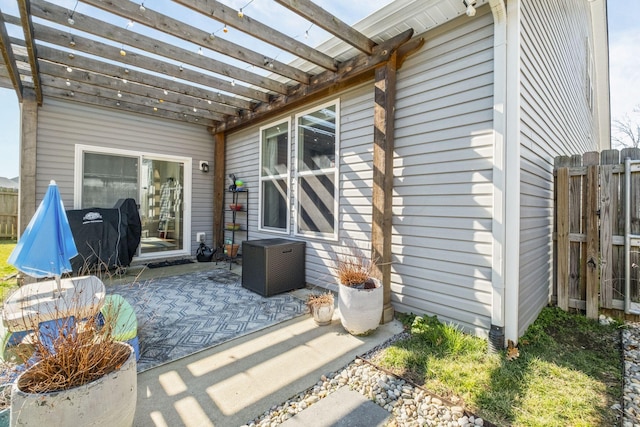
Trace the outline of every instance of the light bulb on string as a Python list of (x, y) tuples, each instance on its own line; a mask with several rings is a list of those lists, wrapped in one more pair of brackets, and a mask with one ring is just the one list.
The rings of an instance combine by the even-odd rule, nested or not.
[(158, 111), (158, 108), (157, 107), (153, 107), (153, 111), (156, 112)]
[(70, 67), (68, 65), (66, 68), (66, 71), (70, 73), (71, 72), (74, 70)]
[(305, 39), (308, 39), (309, 38), (309, 34), (308, 30), (306, 31), (305, 32), (305, 36), (304, 34)]
[(212, 103), (212, 101), (211, 100), (207, 100), (207, 102), (210, 106)]
[(129, 20), (127, 24), (127, 28), (132, 28), (134, 26), (135, 22), (133, 20)]
[(197, 108), (195, 107), (193, 107), (193, 111), (194, 113), (197, 112)]
[(69, 79), (66, 79), (66, 86), (71, 86), (71, 83)]
[(229, 30), (228, 29), (226, 25), (226, 23), (223, 28), (223, 32), (226, 33), (228, 33)]
[(68, 24), (70, 25), (74, 25), (75, 23), (74, 19), (72, 18), (74, 17), (69, 17), (67, 20)]
[(199, 55), (203, 55), (203, 52), (202, 47), (199, 47), (198, 52)]
[(242, 8), (240, 8), (238, 12), (238, 16), (239, 18), (243, 18), (244, 14)]
[(146, 10), (146, 9), (144, 5), (144, 1), (143, 1), (140, 6), (139, 8), (140, 12), (144, 13)]
[(125, 78), (123, 78), (122, 81), (125, 85), (126, 84), (128, 83), (128, 80)]
[(118, 100), (116, 103), (116, 106), (120, 106), (120, 102)]
[(117, 96), (119, 98), (123, 97), (122, 96), (121, 91), (118, 91)]
[(119, 52), (121, 56), (124, 56), (122, 57), (126, 56), (126, 51), (124, 49), (124, 43), (121, 47), (120, 52)]
[(210, 39), (212, 40), (216, 38), (215, 33), (213, 32), (211, 32), (209, 36)]
[(69, 42), (69, 46), (71, 47), (75, 47), (76, 45), (76, 43), (73, 37), (72, 37), (70, 41)]
[(231, 85), (231, 86), (235, 86), (235, 80), (232, 80)]
[(179, 71), (182, 72), (183, 70), (183, 68), (182, 63), (179, 67)]
[(166, 89), (163, 91), (164, 95), (168, 95), (168, 91)]

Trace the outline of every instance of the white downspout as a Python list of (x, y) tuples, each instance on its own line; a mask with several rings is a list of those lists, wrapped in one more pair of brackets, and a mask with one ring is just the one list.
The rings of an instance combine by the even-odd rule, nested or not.
[(507, 117), (506, 130), (505, 158), (506, 162), (506, 193), (505, 197), (506, 207), (505, 227), (506, 235), (505, 254), (509, 257), (505, 259), (505, 287), (506, 291), (505, 308), (505, 338), (517, 344), (519, 336), (519, 323), (520, 255), (520, 217), (521, 151), (520, 139), (521, 121), (521, 81), (520, 77), (521, 63), (520, 55), (521, 43), (521, 0), (507, 0), (507, 40), (506, 85), (507, 90), (506, 103), (506, 113)]
[(493, 240), (492, 303), (491, 318), (492, 324), (489, 336), (490, 350), (497, 350), (505, 346), (508, 338), (517, 343), (518, 333), (519, 279), (520, 168), (519, 123), (520, 118), (519, 81), (520, 64), (519, 55), (520, 42), (519, 37), (520, 10), (518, 0), (507, 0), (509, 15), (504, 0), (489, 0), (494, 20), (494, 156), (493, 179), (494, 187)]
[(494, 23), (494, 64), (493, 125), (494, 129), (493, 182), (493, 210), (492, 231), (493, 237), (492, 262), (492, 290), (491, 329), (489, 333), (489, 347), (492, 352), (499, 351), (504, 347), (505, 305), (505, 282), (504, 277), (505, 255), (505, 182), (506, 178), (505, 169), (505, 145), (506, 123), (505, 111), (506, 95), (506, 12), (503, 0), (490, 0)]

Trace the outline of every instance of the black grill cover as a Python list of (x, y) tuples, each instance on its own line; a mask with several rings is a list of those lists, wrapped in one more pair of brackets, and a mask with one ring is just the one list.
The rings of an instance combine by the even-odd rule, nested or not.
[(118, 200), (115, 208), (91, 208), (76, 210), (67, 210), (67, 216), (79, 255), (70, 260), (74, 274), (89, 274), (93, 272), (113, 269), (130, 265), (132, 259), (135, 254), (141, 238), (141, 224), (135, 201), (131, 199)]

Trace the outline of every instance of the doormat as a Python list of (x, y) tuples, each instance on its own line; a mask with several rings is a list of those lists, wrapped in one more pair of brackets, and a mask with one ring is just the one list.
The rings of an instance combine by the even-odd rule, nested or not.
[(137, 317), (140, 358), (137, 365), (138, 373), (247, 334), (304, 314), (306, 310), (305, 302), (288, 293), (265, 297), (242, 287), (240, 276), (224, 268), (153, 279), (145, 282), (107, 286), (107, 294), (121, 294), (133, 307)]
[(186, 264), (193, 263), (193, 261), (189, 259), (176, 259), (178, 260), (167, 261), (163, 261), (145, 264), (149, 268), (155, 268), (171, 266)]

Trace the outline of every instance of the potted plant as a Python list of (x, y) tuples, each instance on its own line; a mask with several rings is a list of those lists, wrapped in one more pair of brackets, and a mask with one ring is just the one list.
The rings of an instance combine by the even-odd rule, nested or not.
[(317, 325), (322, 326), (330, 324), (334, 313), (334, 297), (332, 292), (328, 291), (325, 293), (317, 294), (313, 293), (308, 295), (306, 304)]
[(342, 326), (353, 335), (368, 335), (374, 332), (380, 323), (382, 317), (383, 303), (383, 288), (381, 282), (371, 275), (376, 261), (370, 261), (362, 256), (355, 255), (338, 257), (336, 272), (340, 283), (338, 305)]
[(129, 427), (133, 424), (137, 397), (136, 355), (132, 346), (126, 343), (116, 341), (113, 334), (116, 326), (107, 320), (101, 327), (95, 316), (76, 321), (74, 316), (34, 325), (34, 335), (39, 338), (34, 341), (35, 353), (24, 366), (24, 370), (17, 378), (12, 388), (10, 403), (10, 425), (47, 425), (53, 419), (57, 426), (102, 425)]

